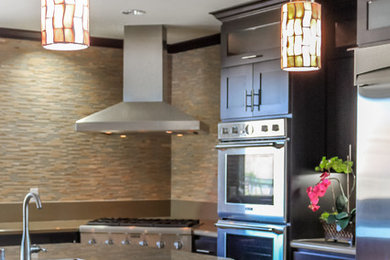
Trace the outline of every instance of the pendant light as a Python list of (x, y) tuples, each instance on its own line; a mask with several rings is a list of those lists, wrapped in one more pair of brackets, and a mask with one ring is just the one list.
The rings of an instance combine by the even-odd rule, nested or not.
[(84, 49), (89, 47), (90, 43), (89, 30), (89, 0), (41, 0), (41, 24), (42, 46), (47, 49), (52, 50), (59, 50), (63, 51)]
[(313, 1), (315, 0), (294, 0), (287, 3), (282, 6), (281, 17), (281, 69), (288, 71), (310, 71), (319, 70), (321, 67), (321, 5)]

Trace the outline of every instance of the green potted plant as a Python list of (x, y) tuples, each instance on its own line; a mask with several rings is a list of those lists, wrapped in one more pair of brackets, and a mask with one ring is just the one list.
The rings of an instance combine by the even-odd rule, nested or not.
[[(351, 197), (354, 191), (356, 183), (355, 175), (352, 168), (353, 163), (350, 159), (344, 161), (336, 156), (328, 159), (324, 156), (319, 164), (315, 169), (317, 171), (322, 172), (320, 179), (314, 186), (309, 186), (306, 191), (311, 203), (308, 207), (315, 213), (319, 208), (319, 198), (323, 197), (329, 188), (331, 189), (332, 193), (333, 205), (331, 211), (325, 211), (321, 214), (320, 219), (322, 221), (325, 233), (325, 239), (328, 240), (345, 241), (351, 244), (354, 243), (355, 223), (355, 217), (356, 209), (350, 209), (350, 203)], [(342, 184), (339, 178), (335, 177), (336, 174), (333, 172), (347, 174), (347, 192), (345, 192)], [(336, 196), (335, 186), (331, 184), (336, 182), (339, 190), (339, 192)], [(350, 190), (350, 174), (353, 178), (352, 188)]]

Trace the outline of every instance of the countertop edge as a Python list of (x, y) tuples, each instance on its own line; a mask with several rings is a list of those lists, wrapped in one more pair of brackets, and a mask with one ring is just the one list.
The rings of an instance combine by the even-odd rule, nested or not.
[(348, 245), (344, 243), (336, 244), (336, 242), (327, 242), (326, 243), (324, 239), (303, 239), (299, 240), (292, 240), (290, 243), (291, 247), (296, 248), (304, 249), (334, 253), (350, 255), (356, 255), (356, 248), (353, 246), (348, 246)]

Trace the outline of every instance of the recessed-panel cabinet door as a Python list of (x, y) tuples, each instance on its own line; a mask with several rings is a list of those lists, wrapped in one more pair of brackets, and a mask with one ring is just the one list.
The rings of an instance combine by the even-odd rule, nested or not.
[(358, 45), (360, 46), (379, 42), (390, 41), (390, 0), (358, 0), (358, 19), (357, 23), (358, 29), (357, 33)]
[(252, 102), (251, 96), (252, 86), (252, 72), (253, 68), (251, 64), (250, 65), (246, 65), (222, 69), (221, 74), (221, 119), (227, 119), (248, 117), (252, 116), (251, 102)]
[(253, 75), (254, 106), (253, 117), (259, 116), (278, 115), (288, 114), (289, 84), (288, 72), (282, 71), (280, 68), (280, 60), (275, 60), (273, 61), (258, 63), (254, 64)]

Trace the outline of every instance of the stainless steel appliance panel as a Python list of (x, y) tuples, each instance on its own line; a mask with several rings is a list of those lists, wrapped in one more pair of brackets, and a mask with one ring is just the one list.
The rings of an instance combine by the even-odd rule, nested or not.
[(286, 259), (286, 226), (280, 225), (259, 224), (255, 223), (245, 222), (225, 221), (221, 220), (217, 222), (218, 232), (218, 256), (223, 257), (230, 257), (236, 260), (281, 260)]
[(251, 221), (259, 221), (275, 223), (286, 223), (286, 164), (287, 140), (281, 140), (268, 140), (252, 142), (230, 142), (219, 145), (218, 163), (219, 167), (218, 190), (218, 213), (221, 218)]
[(371, 84), (359, 86), (358, 105), (357, 138), (357, 210), (356, 221), (357, 225), (356, 234), (357, 260), (374, 259), (390, 259), (390, 179), (389, 169), (390, 157), (390, 83), (386, 84)]

